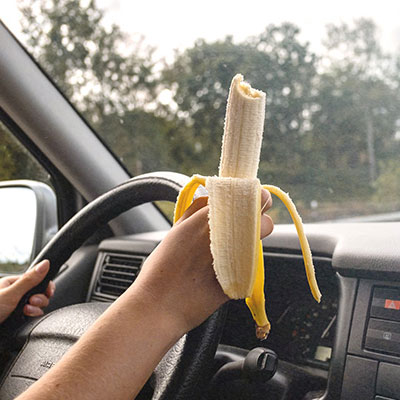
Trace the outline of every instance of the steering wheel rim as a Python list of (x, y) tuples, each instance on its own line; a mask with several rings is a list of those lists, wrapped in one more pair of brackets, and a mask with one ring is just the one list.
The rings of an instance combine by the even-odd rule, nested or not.
[[(133, 207), (149, 202), (162, 200), (175, 201), (180, 190), (188, 180), (187, 176), (180, 174), (168, 172), (156, 173), (141, 175), (131, 179), (112, 189), (91, 202), (66, 223), (37, 256), (29, 268), (44, 259), (50, 259), (50, 270), (44, 281), (26, 294), (12, 315), (1, 328), (7, 332), (11, 333), (27, 324), (27, 319), (22, 312), (23, 307), (31, 295), (44, 291), (50, 280), (55, 278), (59, 270), (73, 252), (79, 248), (96, 230), (124, 212)], [(169, 351), (154, 371), (152, 382), (154, 383), (154, 400), (176, 399), (181, 400), (189, 398), (194, 399), (201, 394), (200, 386), (206, 384), (208, 378), (212, 371), (211, 365), (219, 342), (227, 307), (222, 307), (202, 324), (182, 337)]]

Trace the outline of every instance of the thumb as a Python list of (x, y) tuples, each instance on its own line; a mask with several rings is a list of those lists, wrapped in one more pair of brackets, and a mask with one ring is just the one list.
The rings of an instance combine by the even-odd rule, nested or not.
[(48, 260), (43, 260), (33, 268), (24, 274), (14, 283), (8, 288), (8, 291), (12, 292), (21, 299), (23, 295), (42, 281), (48, 273), (50, 265)]

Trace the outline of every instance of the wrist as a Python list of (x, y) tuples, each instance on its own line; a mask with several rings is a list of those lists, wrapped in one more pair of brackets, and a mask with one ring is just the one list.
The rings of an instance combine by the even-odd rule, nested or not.
[(171, 301), (166, 294), (160, 292), (154, 293), (149, 290), (139, 282), (135, 282), (126, 292), (121, 298), (126, 296), (128, 301), (130, 312), (138, 315), (146, 321), (146, 325), (150, 325), (154, 331), (162, 332), (163, 339), (171, 345), (175, 343), (183, 335), (189, 330), (186, 325), (180, 313), (177, 309), (176, 305), (171, 305)]

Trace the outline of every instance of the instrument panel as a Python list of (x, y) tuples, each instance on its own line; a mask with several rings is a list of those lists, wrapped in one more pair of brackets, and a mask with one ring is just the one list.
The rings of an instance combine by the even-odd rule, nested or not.
[(317, 303), (313, 298), (309, 289), (301, 257), (290, 255), (286, 256), (273, 254), (265, 258), (266, 280), (265, 289), (267, 313), (272, 326), (271, 331), (267, 339), (263, 341), (256, 340), (254, 322), (244, 302), (240, 300), (230, 302), (228, 312), (227, 321), (221, 343), (249, 349), (259, 346), (263, 346), (274, 350), (278, 355), (280, 359), (302, 365), (309, 365), (328, 369), (333, 347), (338, 303), (338, 289), (335, 275), (328, 258), (318, 257), (314, 258), (317, 279), (322, 295), (321, 303)]

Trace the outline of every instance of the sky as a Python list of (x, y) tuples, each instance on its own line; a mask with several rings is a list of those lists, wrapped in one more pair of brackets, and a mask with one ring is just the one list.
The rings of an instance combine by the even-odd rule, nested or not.
[[(157, 46), (159, 56), (171, 57), (174, 49), (182, 49), (192, 45), (195, 39), (202, 38), (209, 40), (221, 39), (230, 33), (237, 40), (261, 33), (269, 23), (278, 24), (285, 21), (293, 22), (300, 26), (303, 40), (309, 41), (313, 50), (318, 51), (321, 47), (321, 39), (324, 35), (326, 23), (351, 22), (354, 18), (365, 17), (373, 18), (379, 27), (383, 45), (387, 51), (400, 51), (400, 0), (336, 0), (331, 2), (320, 0), (305, 0), (301, 1), (289, 0), (272, 1), (268, 0), (229, 0), (203, 0), (194, 2), (189, 0), (139, 0), (97, 0), (100, 7), (107, 9), (106, 20), (117, 24), (127, 33), (144, 35), (146, 44)], [(2, 0), (1, 17), (14, 32), (19, 30), (18, 20), (19, 16), (15, 0)]]

